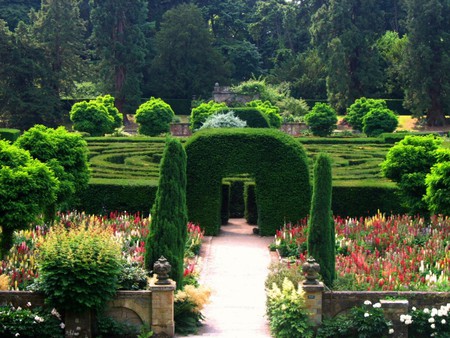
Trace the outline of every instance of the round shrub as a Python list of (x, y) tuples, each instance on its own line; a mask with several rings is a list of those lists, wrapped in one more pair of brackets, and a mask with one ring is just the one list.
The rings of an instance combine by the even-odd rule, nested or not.
[(377, 99), (368, 99), (364, 97), (360, 97), (362, 98), (356, 100), (348, 109), (345, 119), (352, 127), (353, 129), (361, 131), (363, 130), (363, 118), (370, 110), (375, 109), (387, 109), (387, 106), (385, 100)]
[(123, 116), (115, 106), (114, 101), (115, 103), (115, 99), (113, 96), (109, 95), (105, 95), (103, 96), (98, 96), (95, 101), (104, 105), (106, 108), (110, 116), (112, 116), (114, 120), (114, 128), (119, 128), (122, 126), (123, 122)]
[(305, 120), (308, 126), (312, 130), (313, 135), (318, 136), (325, 137), (330, 135), (336, 127), (337, 121), (338, 121), (336, 111), (332, 107), (327, 104), (323, 103), (316, 103), (312, 110), (305, 116)]
[(251, 107), (242, 107), (230, 108), (226, 107), (216, 112), (216, 114), (221, 114), (226, 113), (232, 111), (234, 112), (235, 116), (247, 123), (247, 127), (252, 128), (270, 128), (270, 123), (268, 117), (262, 112), (259, 109)]
[(214, 101), (210, 101), (206, 103), (202, 103), (197, 107), (192, 109), (190, 117), (191, 129), (195, 130), (199, 129), (206, 119), (211, 115), (222, 109), (227, 107), (225, 103), (218, 103)]
[(135, 117), (136, 121), (139, 125), (139, 129), (138, 130), (140, 134), (151, 136), (155, 136), (159, 135), (163, 133), (169, 132), (171, 123), (175, 115), (171, 107), (161, 99), (152, 97), (148, 101), (144, 103), (137, 109)]
[(92, 101), (83, 101), (74, 104), (70, 112), (70, 118), (73, 123), (73, 129), (82, 132), (86, 132), (93, 136), (102, 136), (107, 133), (111, 133), (114, 129), (115, 124), (114, 117), (110, 115), (106, 106), (100, 102)]
[(269, 121), (270, 125), (270, 127), (275, 128), (281, 128), (282, 118), (279, 113), (280, 109), (276, 106), (275, 106), (269, 101), (254, 100), (254, 101), (249, 102), (245, 105), (248, 107), (253, 107), (259, 110), (264, 114), (265, 114)]
[(398, 118), (392, 110), (386, 108), (384, 109), (372, 109), (364, 116), (363, 121), (363, 132), (368, 136), (378, 136), (384, 132), (393, 132), (397, 128), (398, 124)]
[(228, 113), (215, 114), (208, 117), (200, 128), (200, 129), (217, 128), (243, 128), (247, 126), (246, 122), (237, 117), (233, 111), (229, 111)]
[(118, 280), (121, 273), (122, 263), (120, 244), (115, 240), (110, 231), (93, 227), (86, 228), (82, 226), (68, 229), (61, 225), (53, 228), (46, 237), (39, 244), (37, 260), (39, 268), (41, 289), (45, 294), (50, 305), (62, 310), (69, 310), (75, 312), (81, 312), (92, 309), (99, 309), (114, 296), (118, 287)]

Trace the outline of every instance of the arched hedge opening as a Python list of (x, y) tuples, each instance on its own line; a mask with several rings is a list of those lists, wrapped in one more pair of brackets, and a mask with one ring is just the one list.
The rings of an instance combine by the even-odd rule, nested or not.
[(245, 173), (250, 175), (254, 178), (256, 185), (256, 200), (258, 212), (258, 224), (261, 235), (273, 235), (286, 222), (295, 222), (307, 216), (310, 207), (311, 191), (307, 157), (302, 146), (291, 137), (277, 130), (244, 128), (246, 129), (212, 129), (198, 132), (186, 142), (186, 151), (188, 159), (187, 168), (187, 200), (189, 220), (201, 225), (207, 235), (217, 235), (220, 229), (221, 221), (221, 204), (222, 178), (233, 175)]

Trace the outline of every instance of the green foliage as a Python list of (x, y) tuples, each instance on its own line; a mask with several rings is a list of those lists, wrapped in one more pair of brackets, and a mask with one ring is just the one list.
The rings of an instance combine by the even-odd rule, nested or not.
[(107, 133), (111, 133), (114, 129), (115, 122), (114, 117), (110, 115), (107, 107), (100, 102), (91, 100), (90, 102), (84, 101), (75, 103), (72, 107), (70, 113), (70, 118), (73, 123), (73, 129), (82, 132), (88, 133), (92, 136), (102, 136)]
[(21, 133), (19, 129), (12, 129), (4, 128), (0, 128), (0, 140), (5, 140), (13, 142), (16, 141), (20, 134)]
[(39, 267), (41, 288), (44, 293), (49, 304), (59, 309), (69, 310), (77, 313), (92, 309), (99, 310), (115, 295), (118, 285), (118, 279), (121, 273), (122, 266), (121, 261), (121, 246), (108, 231), (90, 226), (89, 228), (81, 227), (67, 229), (63, 226), (52, 227), (52, 229), (39, 246), (38, 263)]
[(367, 114), (372, 110), (382, 110), (387, 109), (386, 101), (384, 100), (361, 97), (361, 98), (355, 100), (355, 102), (348, 108), (347, 113), (345, 117), (345, 121), (349, 123), (352, 127), (352, 128), (356, 130), (363, 131), (364, 123), (363, 125), (363, 120), (366, 114)]
[(223, 113), (233, 111), (236, 116), (247, 123), (248, 128), (267, 128), (270, 126), (269, 121), (267, 116), (257, 108), (247, 107), (240, 107), (228, 108), (229, 107), (218, 110), (217, 113)]
[(221, 223), (222, 225), (227, 224), (230, 217), (230, 195), (231, 183), (229, 182), (225, 182), (222, 184), (221, 199)]
[(225, 103), (217, 103), (214, 101), (207, 102), (203, 102), (198, 106), (192, 109), (190, 117), (191, 130), (198, 130), (207, 118), (223, 108), (227, 107)]
[(187, 192), (188, 200), (189, 220), (200, 225), (208, 235), (216, 235), (220, 227), (220, 216), (221, 200), (220, 195), (222, 178), (239, 173), (250, 174), (255, 180), (258, 190), (257, 198), (259, 230), (262, 235), (272, 235), (284, 221), (296, 221), (306, 216), (309, 210), (310, 192), (309, 173), (306, 156), (302, 146), (291, 137), (276, 130), (268, 129), (252, 129), (212, 129), (199, 132), (188, 140), (186, 144), (186, 150), (188, 157), (188, 164), (187, 168), (188, 182)]
[(349, 313), (330, 319), (326, 319), (319, 328), (317, 332), (317, 338), (356, 338), (365, 337), (369, 338), (388, 337), (391, 332), (392, 323), (386, 320), (380, 303), (376, 303), (372, 305), (370, 301), (365, 301), (363, 306), (352, 308)]
[(332, 184), (331, 161), (330, 157), (324, 153), (320, 153), (317, 158), (314, 166), (313, 187), (313, 191), (310, 216), (308, 227), (308, 244), (307, 242), (308, 255), (314, 257), (319, 264), (321, 268), (320, 272), (323, 278), (324, 283), (328, 286), (332, 286), (333, 282), (336, 277), (335, 264), (335, 232), (333, 214), (331, 209), (332, 203)]
[(176, 139), (168, 138), (166, 143), (160, 168), (160, 177), (154, 205), (151, 211), (152, 217), (151, 230), (146, 241), (145, 266), (149, 271), (153, 269), (154, 264), (162, 255), (166, 258), (172, 267), (170, 275), (177, 284), (179, 290), (182, 286), (184, 268), (184, 253), (187, 233), (186, 184), (186, 153), (180, 142)]
[(279, 113), (280, 109), (269, 101), (268, 100), (264, 101), (260, 100), (255, 100), (247, 103), (246, 104), (247, 107), (253, 107), (259, 110), (264, 114), (265, 114), (268, 120), (269, 120), (270, 126), (272, 128), (277, 128), (277, 129), (281, 127), (282, 119)]
[(146, 288), (147, 284), (147, 272), (140, 263), (133, 261), (132, 262), (124, 261), (121, 269), (121, 273), (118, 279), (119, 286), (118, 288), (122, 290), (142, 290)]
[(437, 163), (431, 167), (430, 173), (426, 175), (425, 183), (426, 185), (426, 194), (424, 199), (432, 213), (439, 214), (450, 215), (450, 180), (449, 182), (450, 174), (450, 150), (446, 148), (436, 152), (437, 158)]
[(227, 113), (219, 113), (209, 116), (200, 128), (200, 129), (217, 128), (244, 128), (247, 126), (247, 122), (241, 119), (235, 115), (234, 111), (231, 110)]
[(303, 282), (305, 278), (301, 266), (296, 262), (292, 263), (281, 262), (272, 263), (269, 267), (269, 272), (265, 281), (265, 287), (268, 291), (274, 284), (281, 288), (282, 288), (284, 280), (287, 279), (295, 285), (299, 285), (299, 283)]
[(97, 102), (103, 104), (106, 108), (110, 116), (112, 116), (114, 121), (113, 127), (114, 129), (119, 128), (123, 125), (123, 116), (115, 106), (115, 101), (114, 97), (108, 94), (103, 96), (99, 96), (94, 100)]
[(36, 308), (24, 308), (8, 306), (0, 306), (0, 333), (1, 337), (6, 338), (24, 337), (27, 338), (60, 338), (64, 337), (64, 333), (62, 324), (60, 320), (60, 315), (55, 311), (50, 312), (48, 309), (38, 307)]
[(285, 277), (281, 288), (274, 284), (272, 286), (267, 292), (267, 314), (269, 319), (271, 332), (274, 337), (279, 338), (283, 338), (302, 337), (306, 338), (314, 336), (314, 331), (310, 321), (308, 312), (305, 308), (304, 292), (300, 289), (296, 290), (293, 283)]
[(157, 136), (160, 134), (168, 132), (170, 129), (170, 125), (175, 115), (171, 107), (166, 103), (162, 99), (158, 98), (151, 97), (148, 101), (140, 105), (136, 112), (135, 118), (137, 123), (139, 124), (139, 134), (151, 136)]
[(311, 130), (314, 135), (323, 137), (331, 135), (336, 126), (338, 119), (335, 110), (328, 105), (323, 103), (316, 103), (312, 110), (305, 116), (305, 120), (308, 126)]
[(10, 144), (6, 141), (0, 141), (0, 224), (2, 228), (1, 241), (1, 251), (2, 257), (12, 245), (12, 235), (14, 230), (25, 229), (40, 214), (50, 205), (55, 202), (58, 189), (59, 183), (52, 170), (45, 164), (36, 159), (32, 159), (29, 152)]
[(418, 309), (414, 307), (409, 314), (402, 314), (400, 318), (401, 322), (408, 326), (408, 337), (448, 337), (450, 333), (449, 314), (450, 306), (448, 303), (445, 307), (443, 304), (440, 308), (432, 308)]
[(436, 151), (443, 140), (430, 135), (428, 136), (408, 136), (391, 148), (386, 156), (386, 160), (381, 165), (382, 172), (384, 176), (391, 179), (399, 185), (401, 195), (403, 203), (410, 213), (427, 213), (428, 209), (426, 203), (422, 200), (426, 192), (425, 177), (429, 173), (431, 168), (436, 162)]
[(258, 217), (256, 201), (256, 184), (246, 183), (244, 186), (244, 202), (245, 206), (244, 217), (249, 225), (256, 225)]
[(363, 117), (363, 131), (367, 136), (371, 137), (378, 136), (384, 132), (393, 132), (397, 128), (398, 124), (398, 117), (391, 110), (387, 109), (372, 109)]
[(197, 333), (202, 321), (204, 317), (201, 312), (205, 304), (209, 302), (210, 290), (202, 286), (198, 287), (191, 285), (186, 285), (182, 290), (178, 290), (175, 295), (174, 306), (174, 310), (175, 332), (184, 335)]
[[(63, 126), (56, 129), (48, 128), (41, 125), (37, 125), (22, 134), (15, 144), (24, 149), (28, 150), (33, 157), (48, 164), (54, 172), (60, 183), (56, 207), (65, 208), (76, 201), (77, 195), (87, 187), (90, 175), (88, 165), (88, 150), (86, 141), (77, 133), (69, 133)], [(54, 216), (50, 214), (47, 216)]]
[(130, 324), (125, 322), (120, 322), (111, 317), (109, 317), (103, 314), (96, 315), (96, 324), (95, 331), (96, 337), (114, 337), (118, 336), (123, 337), (132, 337), (130, 336), (136, 337), (137, 333), (139, 332), (139, 328), (135, 325)]
[(302, 99), (298, 99), (291, 97), (286, 97), (281, 101), (276, 104), (280, 109), (282, 118), (284, 122), (301, 122), (304, 116), (308, 113), (310, 109), (306, 101)]

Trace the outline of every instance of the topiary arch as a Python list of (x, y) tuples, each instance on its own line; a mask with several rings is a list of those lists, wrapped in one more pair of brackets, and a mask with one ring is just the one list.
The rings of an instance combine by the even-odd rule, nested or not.
[(198, 132), (186, 142), (186, 151), (188, 160), (187, 167), (187, 200), (189, 220), (199, 224), (205, 231), (206, 235), (217, 235), (220, 229), (221, 221), (220, 213), (221, 207), (221, 182), (224, 177), (243, 173), (250, 174), (256, 181), (256, 199), (258, 210), (258, 224), (261, 235), (272, 235), (286, 222), (295, 222), (308, 215), (310, 206), (311, 192), (307, 157), (302, 146), (290, 136), (276, 130), (243, 128), (245, 129), (212, 129)]

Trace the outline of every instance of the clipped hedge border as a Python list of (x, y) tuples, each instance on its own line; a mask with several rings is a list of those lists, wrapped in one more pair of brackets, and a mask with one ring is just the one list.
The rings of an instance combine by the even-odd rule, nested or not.
[(187, 199), (189, 220), (200, 225), (207, 235), (218, 235), (220, 228), (221, 218), (220, 214), (221, 206), (221, 182), (224, 177), (241, 173), (246, 173), (253, 176), (258, 187), (257, 203), (258, 207), (258, 222), (260, 235), (273, 235), (283, 222), (296, 221), (306, 216), (309, 212), (311, 193), (308, 164), (306, 154), (301, 144), (291, 137), (277, 130), (245, 128), (243, 129), (215, 129), (199, 131), (186, 142), (186, 150), (188, 159), (187, 172), (188, 183), (187, 188)]
[(244, 216), (248, 224), (252, 225), (256, 225), (258, 216), (257, 216), (256, 193), (256, 185), (253, 183), (246, 183), (244, 187), (244, 197), (245, 209)]
[(76, 208), (90, 214), (107, 214), (114, 211), (125, 211), (129, 213), (134, 213), (139, 212), (144, 215), (148, 215), (155, 199), (158, 181), (141, 180), (93, 179), (89, 183), (88, 188), (80, 194), (78, 204)]
[(10, 141), (11, 143), (15, 142), (18, 138), (22, 132), (18, 129), (4, 128), (0, 128), (0, 139)]
[(226, 182), (222, 184), (222, 188), (221, 199), (222, 197), (221, 204), (221, 224), (223, 225), (227, 224), (230, 217), (230, 190), (231, 184), (228, 182)]

